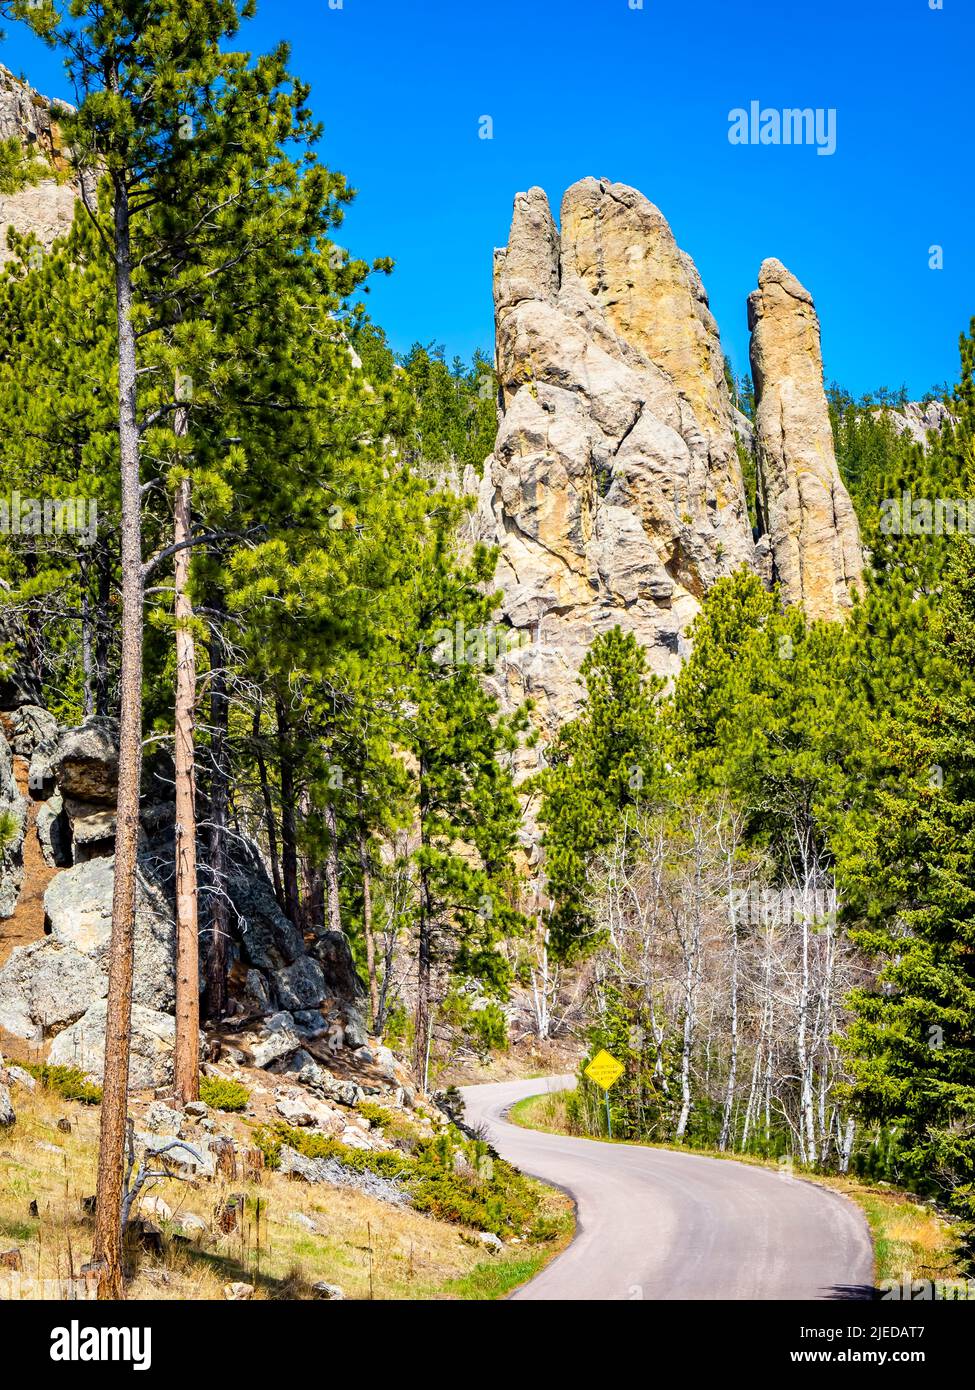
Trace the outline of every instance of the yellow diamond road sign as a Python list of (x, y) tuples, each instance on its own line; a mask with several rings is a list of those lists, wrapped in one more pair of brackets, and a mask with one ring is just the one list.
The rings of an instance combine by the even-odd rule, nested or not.
[(613, 1086), (625, 1070), (624, 1065), (615, 1058), (603, 1048), (585, 1069), (585, 1075), (596, 1084), (607, 1091)]

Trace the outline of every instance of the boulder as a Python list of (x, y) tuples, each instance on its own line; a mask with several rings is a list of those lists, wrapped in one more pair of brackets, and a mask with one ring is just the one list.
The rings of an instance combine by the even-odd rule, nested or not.
[(15, 1123), (16, 1117), (9, 1089), (5, 1084), (0, 1084), (0, 1128), (10, 1127)]
[(193, 1240), (208, 1235), (210, 1229), (206, 1221), (194, 1213), (188, 1212), (180, 1214), (173, 1226), (174, 1233), (181, 1235), (186, 1239)]
[(36, 705), (23, 705), (14, 712), (11, 721), (13, 751), (18, 755), (29, 759), (38, 745), (55, 737), (58, 730), (57, 720), (48, 710)]
[(143, 1197), (140, 1203), (140, 1214), (156, 1222), (167, 1222), (172, 1220), (173, 1214), (172, 1209), (164, 1199), (157, 1195)]
[(95, 806), (65, 796), (62, 803), (69, 830), (73, 861), (77, 865), (96, 857), (113, 856), (116, 830), (116, 816), (114, 808)]
[(19, 901), (24, 876), (23, 850), (27, 817), (27, 807), (25, 801), (18, 795), (8, 799), (0, 798), (0, 920), (12, 917)]
[(272, 977), (279, 1008), (290, 1012), (313, 1010), (322, 1003), (326, 994), (326, 984), (323, 969), (315, 960), (302, 954), (292, 964), (274, 972)]
[[(112, 902), (114, 886), (114, 858), (97, 858), (69, 869), (54, 878), (45, 893), (45, 913), (52, 942), (69, 947), (92, 959), (106, 972), (112, 920)], [(139, 862), (135, 932), (135, 969), (133, 997), (136, 1003), (158, 1011), (173, 1008), (176, 976), (174, 972), (175, 926), (171, 901), (155, 861), (143, 856)]]
[(294, 1093), (289, 1093), (279, 1096), (276, 1101), (275, 1107), (279, 1115), (290, 1125), (296, 1127), (310, 1127), (316, 1124), (315, 1115), (311, 1106), (303, 1097)]
[(113, 807), (117, 801), (118, 779), (118, 727), (115, 720), (94, 715), (77, 728), (65, 730), (42, 742), (35, 750), (31, 761), (30, 774), (31, 789), (35, 794), (45, 798), (57, 787), (65, 797), (97, 806)]
[(20, 795), (14, 774), (12, 750), (0, 729), (0, 919), (11, 917), (18, 903), (23, 877), (23, 846), (27, 814), (26, 802)]
[(342, 931), (328, 931), (317, 935), (309, 951), (322, 968), (327, 992), (338, 997), (340, 1001), (352, 1003), (365, 998), (367, 993), (366, 987), (356, 970), (348, 937)]
[(254, 1297), (255, 1291), (255, 1287), (248, 1283), (238, 1281), (228, 1284), (224, 1289), (224, 1298), (228, 1301), (249, 1301)]
[[(172, 1016), (134, 1003), (132, 1013), (132, 1035), (129, 1085), (131, 1090), (155, 1089), (172, 1084), (173, 1076), (173, 1051), (175, 1044), (175, 1022)], [(103, 999), (91, 1006), (83, 1016), (57, 1036), (51, 1046), (49, 1057), (51, 1064), (74, 1066), (100, 1082), (104, 1071), (104, 1048), (106, 1021), (106, 1005)]]
[(327, 1133), (338, 1136), (343, 1132), (346, 1122), (337, 1111), (296, 1088), (279, 1092), (276, 1097), (275, 1107), (278, 1113), (288, 1124), (298, 1128), (312, 1127)]
[(263, 1019), (259, 1027), (239, 1036), (239, 1043), (255, 1067), (264, 1068), (299, 1051), (302, 1047), (302, 1041), (295, 1028), (293, 1017), (285, 1010)]
[(37, 1047), (47, 1038), (56, 1035), (83, 1015), (94, 1002), (107, 994), (107, 976), (101, 963), (71, 946), (47, 939), (15, 949), (0, 972), (0, 1027)]
[(34, 1093), (37, 1085), (35, 1078), (21, 1067), (16, 1065), (6, 1065), (6, 1081), (14, 1083), (29, 1093)]
[(52, 868), (68, 868), (74, 861), (72, 842), (71, 824), (64, 806), (63, 797), (56, 791), (52, 796), (37, 807), (35, 818), (35, 828), (45, 863)]
[(345, 1301), (345, 1294), (341, 1287), (324, 1281), (318, 1281), (312, 1285), (312, 1292), (315, 1299), (321, 1301)]
[(302, 934), (280, 909), (270, 883), (258, 862), (243, 866), (235, 862), (228, 877), (227, 888), (237, 915), (236, 927), (240, 935), (242, 955), (245, 963), (269, 974), (285, 969), (304, 955), (305, 944)]
[(144, 1124), (147, 1130), (156, 1133), (171, 1130), (179, 1132), (183, 1119), (182, 1113), (167, 1105), (162, 1101), (155, 1101), (148, 1107), (144, 1120)]

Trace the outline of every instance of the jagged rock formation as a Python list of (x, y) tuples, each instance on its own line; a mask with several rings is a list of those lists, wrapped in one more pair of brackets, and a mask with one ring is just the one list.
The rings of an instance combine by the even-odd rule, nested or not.
[(51, 175), (15, 193), (0, 196), (0, 265), (8, 259), (7, 230), (10, 225), (20, 234), (34, 232), (45, 249), (49, 249), (54, 240), (68, 231), (73, 219), (78, 187), (71, 177), (68, 151), (64, 147), (58, 125), (52, 118), (50, 102), (0, 64), (0, 140), (16, 139), (51, 167)]
[[(73, 1064), (97, 1078), (102, 1067), (114, 872), (112, 829), (117, 792), (117, 727), (114, 720), (94, 717), (75, 729), (60, 729), (47, 710), (24, 705), (7, 720), (17, 756), (29, 762), (30, 797), (40, 806), (34, 825), (47, 864), (63, 870), (52, 876), (43, 897), (44, 935), (15, 947), (0, 969), (0, 1029), (34, 1048), (49, 1047), (49, 1060)], [(236, 932), (229, 948), (232, 1019), (241, 1028), (234, 1054), (251, 1065), (283, 1067), (317, 1040), (328, 1038), (355, 1052), (367, 1042), (363, 1016), (365, 989), (356, 974), (347, 938), (341, 932), (324, 932), (310, 945), (280, 909), (256, 845), (234, 838), (226, 888)], [(171, 1081), (175, 981), (174, 818), (172, 803), (143, 797), (135, 934), (132, 1087), (161, 1086)], [(27, 804), (17, 789), (10, 746), (0, 731), (0, 809), (15, 832), (0, 854), (0, 918), (15, 915), (25, 884), (23, 854)], [(208, 931), (211, 885), (205, 865), (201, 869), (200, 928)]]
[(755, 437), (758, 463), (760, 523), (770, 538), (774, 578), (781, 586), (784, 602), (801, 606), (809, 620), (839, 620), (850, 610), (854, 594), (862, 585), (863, 555), (855, 512), (838, 470), (824, 387), (819, 322), (811, 295), (780, 262), (771, 258), (762, 263), (758, 288), (748, 299), (752, 370), (756, 395)]
[(508, 653), (503, 667), (512, 699), (531, 695), (549, 732), (574, 711), (580, 697), (577, 672), (593, 636), (617, 624), (637, 635), (655, 672), (673, 675), (681, 662), (686, 631), (706, 590), (720, 576), (758, 562), (752, 540), (718, 333), (695, 265), (680, 251), (663, 216), (645, 197), (624, 186), (588, 178), (569, 188), (562, 203), (560, 236), (541, 188), (516, 196), (508, 249), (496, 253), (495, 286), (500, 418), (496, 448), (486, 467), (479, 501), (483, 534), (500, 545), (503, 619), (526, 638), (525, 645)]
[(939, 434), (948, 423), (955, 424), (957, 419), (940, 399), (924, 402), (909, 402), (898, 408), (875, 409), (872, 414), (887, 418), (898, 436), (908, 435), (912, 441), (926, 451), (930, 447), (932, 434)]

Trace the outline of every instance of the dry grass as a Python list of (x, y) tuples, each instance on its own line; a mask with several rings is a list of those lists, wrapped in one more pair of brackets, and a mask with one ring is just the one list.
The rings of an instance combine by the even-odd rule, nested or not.
[(851, 1197), (865, 1211), (874, 1241), (877, 1281), (902, 1278), (907, 1273), (914, 1279), (934, 1280), (959, 1280), (964, 1278), (957, 1254), (958, 1234), (956, 1227), (930, 1204), (910, 1194), (844, 1177), (817, 1177), (816, 1181), (822, 1181)]
[[(571, 1227), (568, 1202), (562, 1195), (545, 1191), (545, 1214), (560, 1221), (560, 1239), (540, 1245), (510, 1244), (502, 1254), (489, 1258), (461, 1227), (374, 1201), (354, 1192), (296, 1182), (266, 1171), (259, 1182), (160, 1182), (151, 1191), (169, 1203), (175, 1218), (192, 1211), (216, 1230), (215, 1217), (233, 1196), (244, 1196), (243, 1215), (237, 1230), (195, 1243), (166, 1242), (162, 1256), (134, 1250), (129, 1296), (136, 1299), (222, 1299), (225, 1285), (238, 1281), (254, 1284), (257, 1299), (310, 1297), (311, 1284), (321, 1281), (340, 1285), (350, 1299), (495, 1298), (529, 1278), (562, 1247)], [(22, 1251), (24, 1280), (62, 1280), (78, 1275), (91, 1249), (91, 1225), (82, 1200), (94, 1193), (99, 1109), (68, 1103), (39, 1089), (31, 1096), (16, 1087), (17, 1125), (0, 1133), (0, 1254), (15, 1246)], [(70, 1136), (56, 1129), (62, 1115), (70, 1118)], [(308, 1230), (297, 1216), (314, 1221), (317, 1231)], [(48, 1286), (48, 1296), (58, 1297), (57, 1286)]]

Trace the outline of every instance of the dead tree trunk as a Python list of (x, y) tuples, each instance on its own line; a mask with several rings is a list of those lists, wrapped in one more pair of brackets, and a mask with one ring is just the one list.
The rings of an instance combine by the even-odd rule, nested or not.
[[(184, 1105), (199, 1099), (200, 960), (199, 956), (195, 790), (195, 726), (196, 678), (195, 640), (192, 626), (194, 615), (189, 589), (191, 564), (192, 506), (192, 484), (188, 475), (180, 480), (175, 497), (174, 545), (178, 547), (174, 556), (176, 640), (175, 758), (176, 981), (174, 1079), (175, 1096)], [(184, 403), (178, 405), (174, 430), (178, 437), (186, 437), (189, 425), (188, 410)]]
[(363, 910), (363, 925), (366, 950), (372, 1028), (379, 1029), (380, 1009), (375, 939), (373, 924), (372, 882), (368, 835), (361, 821), (358, 828), (359, 844), (359, 857), (362, 882)]
[(326, 852), (325, 876), (327, 895), (327, 921), (329, 930), (342, 932), (342, 924), (339, 879), (338, 830), (337, 818), (334, 804), (330, 802), (326, 805), (325, 818), (328, 838)]
[(208, 847), (212, 884), (210, 926), (205, 965), (207, 1018), (216, 1019), (225, 1014), (227, 1007), (227, 954), (230, 926), (227, 895), (227, 871), (228, 867), (227, 832), (229, 785), (228, 750), (229, 728), (229, 709), (228, 688), (220, 626), (224, 613), (222, 597), (216, 596), (210, 604), (212, 610), (209, 649), (211, 676), (210, 700), (211, 748), (210, 798)]

